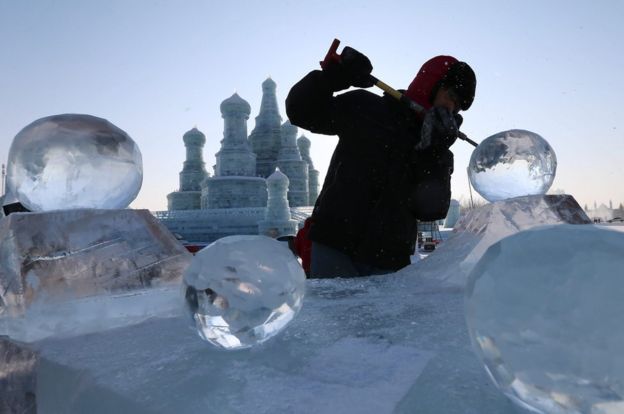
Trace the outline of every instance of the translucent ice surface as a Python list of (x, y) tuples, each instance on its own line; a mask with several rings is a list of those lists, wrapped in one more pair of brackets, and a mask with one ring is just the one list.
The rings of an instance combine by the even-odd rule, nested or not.
[(470, 182), (477, 192), (487, 200), (492, 202), (519, 196), (545, 194), (551, 186), (555, 176), (557, 164), (555, 153), (546, 140), (539, 135), (525, 130), (509, 130), (493, 135), (482, 141), (472, 154), (468, 168)]
[(229, 236), (216, 241), (197, 254), (184, 274), (186, 302), (191, 313), (200, 336), (215, 346), (227, 349), (247, 348), (267, 340), (275, 335), (289, 323), (301, 308), (305, 289), (305, 275), (301, 266), (289, 249), (282, 243), (264, 236)]
[(32, 211), (45, 211), (61, 209), (92, 208), (105, 208), (114, 209), (127, 207), (134, 199), (140, 190), (142, 182), (142, 158), (138, 146), (124, 131), (104, 119), (88, 115), (66, 114), (46, 117), (33, 122), (20, 131), (14, 139), (10, 149), (7, 176), (7, 192), (12, 192), (22, 204)]
[(163, 318), (177, 316), (184, 312), (179, 300), (179, 286), (169, 286), (129, 291), (125, 293), (106, 295), (96, 295), (51, 303), (41, 300), (34, 303), (21, 315), (16, 317), (0, 317), (0, 335), (7, 335), (14, 339), (25, 342), (32, 342), (47, 338), (63, 338), (110, 330), (116, 328), (135, 325), (143, 321), (154, 318)]
[(500, 389), (515, 402), (543, 413), (624, 413), (624, 333), (622, 327), (624, 279), (624, 233), (588, 225), (565, 225), (529, 229), (508, 237), (491, 246), (470, 274), (466, 291), (466, 317), (473, 346), (491, 377)]
[[(179, 297), (179, 288), (183, 272), (190, 263), (192, 256), (148, 210), (73, 209), (46, 212), (14, 213), (0, 220), (0, 335), (8, 335), (15, 339), (28, 342), (48, 337), (64, 337), (137, 323), (153, 316), (169, 315), (169, 310), (183, 307)], [(175, 294), (152, 295), (153, 291), (162, 288), (174, 289)]]
[[(472, 351), (464, 314), (465, 265), (472, 268), (476, 262), (466, 256), (474, 249), (484, 253), (488, 246), (511, 234), (542, 224), (590, 221), (572, 196), (543, 195), (516, 198), (489, 204), (464, 214), (452, 234), (431, 255), (394, 274), (348, 279), (311, 279), (306, 281), (305, 305), (284, 331), (263, 345), (238, 352), (224, 352), (197, 339), (196, 329), (188, 329), (188, 315), (148, 320), (139, 324), (77, 337), (49, 339), (33, 344), (33, 349), (40, 350), (38, 364), (24, 365), (24, 347), (5, 353), (0, 340), (0, 371), (25, 373), (8, 376), (8, 390), (19, 390), (23, 400), (29, 389), (13, 387), (11, 381), (22, 383), (24, 378), (36, 378), (36, 400), (38, 413), (215, 413), (380, 414), (529, 414), (528, 410), (516, 407), (488, 378), (481, 361)], [(595, 404), (594, 414), (615, 414), (617, 403)], [(585, 248), (577, 252), (580, 256), (591, 250)], [(446, 283), (460, 278), (462, 283)]]

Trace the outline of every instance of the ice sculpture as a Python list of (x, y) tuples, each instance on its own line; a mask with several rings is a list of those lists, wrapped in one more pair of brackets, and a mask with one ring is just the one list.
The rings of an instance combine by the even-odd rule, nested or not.
[(564, 224), (527, 230), (506, 238), (491, 246), (470, 274), (466, 292), (466, 317), (473, 347), (496, 385), (510, 398), (521, 405), (543, 413), (624, 413), (624, 332), (620, 323), (624, 308), (621, 293), (624, 289), (622, 270), (624, 266), (624, 233), (592, 226)]
[[(264, 345), (241, 352), (224, 352), (197, 339), (196, 329), (188, 329), (188, 315), (183, 314), (170, 318), (155, 318), (139, 324), (77, 337), (48, 340), (28, 346), (0, 337), (0, 391), (0, 407), (8, 400), (8, 412), (24, 412), (22, 408), (35, 397), (38, 413), (271, 413), (294, 412), (298, 414), (353, 413), (531, 414), (528, 410), (516, 409), (489, 379), (481, 362), (472, 352), (464, 314), (464, 261), (468, 252), (475, 249), (484, 253), (488, 246), (513, 233), (542, 224), (590, 222), (572, 195), (543, 195), (516, 198), (486, 205), (465, 213), (452, 234), (432, 255), (392, 275), (344, 279), (308, 279), (304, 306), (284, 331)], [(461, 272), (461, 284), (447, 285), (446, 281), (457, 276)], [(36, 388), (25, 381), (36, 378)], [(614, 412), (596, 410), (595, 414)]]
[(551, 186), (555, 176), (557, 164), (555, 153), (546, 140), (536, 133), (524, 130), (510, 130), (495, 134), (482, 141), (472, 154), (468, 168), (468, 173), (470, 181), (475, 190), (488, 201), (492, 202), (520, 196), (545, 194)]
[(104, 119), (88, 115), (72, 114), (65, 114), (46, 117), (35, 121), (24, 128), (16, 135), (10, 148), (7, 175), (7, 191), (15, 194), (19, 201), (31, 211), (46, 211), (60, 209), (95, 208), (119, 209), (126, 208), (139, 192), (142, 182), (142, 160), (140, 151), (134, 141), (122, 130)]
[(263, 342), (277, 334), (292, 320), (301, 307), (305, 289), (305, 275), (302, 268), (291, 252), (284, 244), (265, 236), (230, 236), (218, 240), (201, 251), (196, 255), (184, 274), (186, 302), (201, 338), (218, 347), (226, 349), (236, 349), (247, 348)]
[(61, 337), (93, 332), (136, 323), (151, 317), (175, 314), (180, 310), (179, 289), (182, 273), (190, 263), (192, 256), (148, 210), (75, 209), (70, 211), (56, 211), (32, 213), (14, 213), (0, 221), (0, 335), (9, 335), (15, 339), (28, 342), (47, 337)]

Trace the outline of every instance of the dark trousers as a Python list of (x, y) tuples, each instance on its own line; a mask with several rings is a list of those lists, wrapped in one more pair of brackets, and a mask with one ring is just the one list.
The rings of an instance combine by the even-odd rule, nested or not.
[(368, 264), (354, 261), (350, 256), (338, 250), (316, 242), (312, 242), (310, 278), (358, 277), (372, 275), (378, 275), (392, 273), (394, 270), (383, 269), (377, 268)]

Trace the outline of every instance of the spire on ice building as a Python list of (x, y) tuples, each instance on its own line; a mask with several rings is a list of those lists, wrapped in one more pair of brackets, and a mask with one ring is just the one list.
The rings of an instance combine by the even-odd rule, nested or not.
[(287, 197), (287, 193), (289, 185), (289, 178), (277, 168), (266, 180), (268, 189), (268, 198), (267, 207), (264, 220), (258, 223), (259, 230), (259, 234), (273, 237), (277, 237), (296, 234), (297, 228), (297, 221), (291, 219), (290, 208)]
[(180, 191), (201, 191), (201, 183), (206, 177), (208, 173), (206, 172), (202, 154), (206, 139), (204, 134), (194, 127), (183, 135), (183, 139), (186, 150), (186, 160), (183, 165), (183, 169), (180, 173)]
[(205, 135), (195, 127), (183, 135), (183, 139), (186, 149), (186, 159), (183, 164), (183, 168), (179, 175), (179, 190), (171, 193), (167, 196), (169, 210), (186, 210), (199, 209), (201, 202), (201, 183), (209, 175), (206, 171), (202, 153), (206, 140)]
[(276, 164), (277, 157), (281, 143), (281, 135), (280, 131), (281, 119), (278, 108), (276, 96), (276, 84), (270, 77), (262, 83), (262, 89), (263, 93), (259, 115), (256, 118), (256, 123), (254, 128), (249, 137), (252, 148), (257, 157), (256, 167), (258, 176), (267, 177), (274, 171)]
[(308, 183), (309, 205), (314, 205), (318, 197), (319, 179), (319, 172), (314, 168), (312, 160), (310, 154), (310, 149), (311, 143), (309, 139), (303, 135), (297, 139), (297, 145), (299, 149), (302, 159), (308, 164)]
[(290, 206), (295, 207), (304, 206), (308, 206), (308, 164), (302, 158), (296, 141), (297, 127), (286, 121), (281, 128), (281, 146), (277, 160), (277, 166), (289, 178), (288, 195), (288, 199)]
[(236, 93), (221, 103), (220, 107), (224, 123), (224, 137), (221, 143), (221, 149), (216, 155), (215, 177), (209, 178), (204, 181), (202, 192), (202, 208), (223, 208), (264, 207), (267, 197), (265, 180), (257, 177), (255, 167), (256, 155), (251, 151), (247, 138), (247, 120), (251, 111), (250, 105)]
[(255, 161), (256, 157), (250, 149), (247, 139), (247, 122), (251, 109), (249, 103), (235, 93), (229, 98), (223, 101), (220, 107), (224, 123), (224, 137), (221, 143), (221, 150), (215, 155), (216, 159), (215, 176), (255, 176)]

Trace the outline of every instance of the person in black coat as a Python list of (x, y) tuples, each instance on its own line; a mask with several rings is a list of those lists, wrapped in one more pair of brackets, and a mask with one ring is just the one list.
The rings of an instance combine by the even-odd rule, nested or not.
[(476, 79), (473, 71), (467, 64), (449, 56), (438, 56), (425, 63), (404, 94), (428, 110), (420, 117), (404, 104), (387, 95), (382, 96), (360, 89), (334, 96), (335, 92), (352, 87), (369, 87), (373, 85), (370, 75), (373, 67), (367, 57), (349, 47), (345, 47), (339, 61), (330, 62), (323, 70), (312, 71), (290, 89), (286, 102), (286, 112), (291, 123), (315, 133), (338, 136), (339, 140), (332, 157), (322, 189), (315, 205), (308, 237), (312, 242), (310, 277), (350, 277), (394, 272), (408, 265), (415, 248), (417, 233), (417, 220), (430, 221), (445, 218), (450, 202), (450, 181), (453, 170), (453, 155), (448, 148), (455, 142), (462, 119), (458, 112), (469, 108), (474, 98)]

